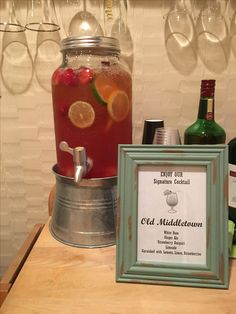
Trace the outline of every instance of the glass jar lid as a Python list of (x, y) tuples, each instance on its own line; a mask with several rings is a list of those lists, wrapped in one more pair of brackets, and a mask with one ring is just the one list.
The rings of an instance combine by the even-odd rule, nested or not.
[(99, 52), (105, 54), (107, 53), (118, 54), (120, 53), (120, 49), (119, 42), (116, 38), (111, 37), (99, 36), (88, 36), (82, 37), (72, 36), (66, 38), (61, 41), (61, 51), (72, 49), (91, 50), (96, 50), (96, 52)]

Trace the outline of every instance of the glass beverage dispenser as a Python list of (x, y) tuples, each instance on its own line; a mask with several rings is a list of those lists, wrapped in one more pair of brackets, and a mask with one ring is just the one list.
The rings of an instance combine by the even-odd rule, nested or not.
[(52, 234), (61, 241), (76, 246), (95, 247), (113, 244), (115, 240), (114, 218), (116, 206), (116, 195), (118, 144), (128, 144), (132, 142), (132, 108), (131, 103), (132, 85), (131, 76), (128, 69), (119, 59), (119, 44), (115, 38), (107, 37), (68, 37), (62, 41), (61, 48), (63, 56), (63, 63), (54, 73), (52, 77), (52, 92), (57, 159), (57, 163), (53, 168), (56, 179), (56, 193), (52, 219), (50, 227)]

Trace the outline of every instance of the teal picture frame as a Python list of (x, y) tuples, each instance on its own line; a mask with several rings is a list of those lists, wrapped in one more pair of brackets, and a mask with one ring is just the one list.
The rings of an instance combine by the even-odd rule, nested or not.
[(116, 223), (117, 234), (116, 251), (116, 281), (120, 282), (215, 288), (228, 289), (228, 176), (228, 149), (226, 145), (180, 145), (174, 146), (152, 145), (119, 145), (118, 180), (118, 201)]

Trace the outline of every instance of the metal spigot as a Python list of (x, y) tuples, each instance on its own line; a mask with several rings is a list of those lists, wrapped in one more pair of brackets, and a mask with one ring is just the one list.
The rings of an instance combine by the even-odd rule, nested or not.
[(59, 145), (59, 148), (63, 151), (70, 153), (73, 157), (74, 169), (74, 182), (78, 184), (90, 169), (91, 167), (91, 162), (88, 161), (86, 155), (86, 151), (84, 147), (80, 147), (71, 148), (66, 141), (61, 141)]

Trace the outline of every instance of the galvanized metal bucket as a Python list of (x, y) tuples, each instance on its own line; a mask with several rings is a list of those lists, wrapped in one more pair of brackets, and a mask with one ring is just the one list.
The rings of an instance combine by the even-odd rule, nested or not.
[(109, 246), (115, 244), (115, 218), (117, 203), (117, 177), (93, 179), (82, 179), (79, 183), (75, 183), (73, 178), (60, 175), (56, 172), (56, 166), (54, 166), (53, 171), (56, 177), (56, 189), (54, 205), (52, 217), (50, 225), (50, 233), (58, 240), (69, 245), (79, 247), (88, 247), (88, 248)]

